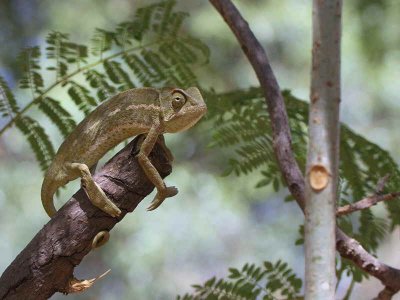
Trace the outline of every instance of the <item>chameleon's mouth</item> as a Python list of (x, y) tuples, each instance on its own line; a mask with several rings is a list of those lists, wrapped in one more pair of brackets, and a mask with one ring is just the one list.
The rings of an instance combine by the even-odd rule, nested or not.
[(206, 105), (198, 105), (186, 107), (174, 115), (171, 119), (167, 120), (166, 131), (171, 133), (185, 130), (191, 127), (197, 123), (207, 111)]

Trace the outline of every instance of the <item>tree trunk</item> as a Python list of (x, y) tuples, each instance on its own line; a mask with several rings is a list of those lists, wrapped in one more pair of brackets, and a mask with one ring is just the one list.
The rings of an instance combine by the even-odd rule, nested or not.
[(335, 271), (335, 242), (336, 209), (339, 151), (339, 118), (340, 96), (340, 49), (341, 27), (341, 0), (327, 1), (313, 0), (313, 41), (312, 60), (311, 99), (309, 114), (309, 141), (306, 171), (305, 239), (305, 299), (335, 299), (336, 280)]

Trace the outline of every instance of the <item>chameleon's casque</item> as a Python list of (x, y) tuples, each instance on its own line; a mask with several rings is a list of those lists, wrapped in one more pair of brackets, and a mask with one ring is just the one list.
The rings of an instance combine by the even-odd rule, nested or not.
[(185, 130), (193, 126), (206, 113), (207, 109), (199, 90), (195, 86), (185, 90), (176, 88), (164, 88), (160, 89), (148, 88), (138, 88), (125, 91), (118, 94), (105, 101), (86, 117), (65, 140), (60, 147), (45, 175), (41, 192), (42, 203), (49, 216), (55, 215), (56, 211), (53, 202), (53, 197), (58, 188), (79, 177), (82, 177), (82, 186), (93, 204), (112, 216), (119, 216), (120, 210), (106, 196), (99, 186), (93, 181), (89, 168), (96, 164), (109, 150), (121, 142), (130, 137), (141, 134), (147, 134), (142, 144), (138, 157), (139, 162), (148, 177), (157, 188), (157, 194), (148, 210), (156, 209), (166, 198), (176, 195), (177, 191), (176, 187), (167, 187), (148, 157), (159, 135), (167, 132), (172, 133)]

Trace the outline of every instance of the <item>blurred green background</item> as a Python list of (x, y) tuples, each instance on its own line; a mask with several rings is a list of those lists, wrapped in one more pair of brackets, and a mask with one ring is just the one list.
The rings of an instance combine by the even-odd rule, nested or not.
[[(274, 193), (271, 188), (254, 189), (259, 175), (220, 177), (226, 165), (226, 154), (221, 150), (207, 147), (212, 133), (212, 125), (206, 121), (185, 133), (166, 136), (168, 145), (176, 157), (173, 173), (165, 180), (171, 185), (176, 185), (180, 191), (177, 196), (165, 202), (161, 208), (153, 212), (145, 211), (152, 195), (111, 232), (111, 240), (107, 245), (89, 254), (76, 271), (77, 278), (92, 278), (110, 268), (111, 273), (82, 295), (69, 295), (70, 299), (173, 299), (176, 295), (191, 291), (190, 285), (202, 282), (213, 276), (226, 276), (228, 267), (239, 267), (248, 262), (260, 263), (264, 260), (284, 259), (303, 277), (303, 248), (294, 245), (303, 216), (294, 203), (282, 203), (287, 191)], [(343, 23), (342, 58), (342, 100), (341, 119), (355, 130), (391, 152), (397, 162), (400, 157), (399, 113), (400, 107), (400, 2), (396, 0), (345, 0)], [(124, 0), (104, 1), (85, 1), (16, 0), (0, 2), (0, 73), (12, 87), (16, 87), (19, 74), (16, 58), (20, 48), (43, 44), (47, 33), (52, 30), (69, 33), (73, 41), (87, 43), (95, 28), (113, 29), (115, 25), (132, 17), (136, 9), (153, 1)], [(10, 129), (0, 139), (0, 240), (0, 272), (4, 270), (48, 220), (40, 201), (42, 174), (24, 137), (16, 129)], [(282, 88), (291, 89), (295, 96), (308, 100), (311, 49), (311, 1), (297, 0), (243, 1), (234, 1), (267, 51), (273, 67)], [(258, 85), (256, 78), (234, 37), (222, 19), (207, 1), (177, 1), (179, 9), (191, 13), (184, 25), (186, 31), (205, 42), (211, 49), (211, 62), (194, 70), (202, 86), (224, 91)], [(398, 232), (397, 229), (385, 242), (378, 253), (382, 261), (400, 267)], [(377, 294), (381, 287), (377, 280), (373, 279), (356, 288), (351, 299), (365, 299)], [(79, 181), (68, 185), (57, 202), (58, 208), (79, 187)], [(55, 128), (48, 127), (50, 135), (59, 145), (61, 138)], [(345, 279), (339, 286), (338, 297), (343, 296), (348, 283)], [(22, 104), (28, 101), (24, 94), (17, 93)], [(65, 299), (57, 293), (52, 299)]]

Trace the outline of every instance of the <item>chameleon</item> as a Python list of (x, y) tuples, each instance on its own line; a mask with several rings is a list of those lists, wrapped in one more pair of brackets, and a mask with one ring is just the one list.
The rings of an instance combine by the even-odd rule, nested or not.
[[(153, 183), (158, 191), (147, 210), (153, 210), (160, 206), (166, 198), (175, 196), (178, 192), (176, 187), (166, 185), (148, 157), (157, 140), (164, 133), (174, 133), (186, 130), (196, 124), (208, 110), (199, 89), (193, 86), (187, 89), (173, 88), (163, 88), (159, 89), (143, 87), (131, 89), (117, 94), (106, 100), (90, 113), (70, 134), (60, 146), (45, 174), (41, 190), (41, 201), (46, 212), (51, 218), (56, 212), (52, 198), (58, 189), (74, 179), (81, 178), (81, 185), (92, 204), (113, 217), (118, 217), (121, 213), (120, 209), (109, 199), (98, 185), (93, 180), (90, 170), (111, 149), (128, 138), (142, 134), (146, 134), (137, 156), (138, 161), (149, 180)], [(93, 241), (93, 246), (96, 247), (96, 239), (109, 238), (102, 233)], [(169, 149), (167, 152), (172, 159)]]

